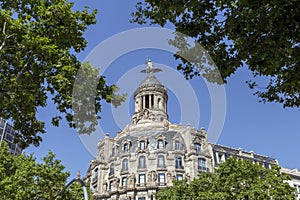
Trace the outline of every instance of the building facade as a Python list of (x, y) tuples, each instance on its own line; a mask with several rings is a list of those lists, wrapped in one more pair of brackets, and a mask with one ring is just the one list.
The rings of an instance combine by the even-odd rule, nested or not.
[(8, 145), (11, 153), (15, 155), (21, 154), (22, 152), (22, 150), (19, 144), (18, 143), (14, 143), (14, 138), (17, 131), (13, 129), (11, 125), (5, 120), (1, 118), (0, 119), (0, 143), (2, 142), (6, 142)]
[(275, 159), (250, 152), (246, 152), (241, 149), (235, 149), (219, 145), (209, 143), (207, 139), (207, 134), (204, 128), (197, 130), (189, 125), (185, 125), (173, 124), (168, 121), (167, 104), (168, 99), (167, 90), (163, 85), (155, 76), (155, 72), (162, 71), (153, 67), (151, 60), (147, 61), (147, 68), (143, 71), (147, 76), (139, 85), (134, 94), (135, 111), (132, 117), (131, 124), (128, 124), (117, 136), (112, 138), (107, 134), (104, 139), (98, 142), (98, 152), (94, 160), (91, 161), (86, 178), (89, 182), (96, 200), (103, 200), (111, 199), (120, 200), (154, 200), (156, 192), (160, 189), (166, 187), (171, 186), (173, 180), (181, 180), (185, 178), (189, 180), (196, 178), (198, 174), (204, 171), (213, 173), (215, 168), (229, 157), (233, 157), (247, 159), (260, 164), (266, 168), (269, 168), (278, 163)]

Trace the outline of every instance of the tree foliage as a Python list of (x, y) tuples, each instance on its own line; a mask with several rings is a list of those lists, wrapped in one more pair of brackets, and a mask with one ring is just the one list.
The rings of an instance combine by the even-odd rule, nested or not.
[(174, 186), (161, 190), (157, 194), (157, 200), (175, 200), (179, 199), (194, 200), (216, 199), (221, 200), (236, 200), (255, 199), (259, 200), (270, 199), (279, 200), (283, 199), (290, 200), (295, 200), (295, 189), (289, 186), (289, 184), (283, 181), (290, 180), (288, 176), (280, 173), (280, 168), (277, 166), (273, 166), (272, 169), (266, 169), (260, 165), (254, 164), (250, 161), (244, 160), (237, 160), (233, 158), (229, 158), (226, 162), (222, 163), (214, 173), (205, 172), (199, 174), (199, 177), (187, 184), (187, 180), (174, 182)]
[[(11, 155), (6, 143), (2, 142), (0, 149), (0, 198), (4, 200), (17, 200), (32, 199), (45, 200), (50, 198), (50, 192), (53, 197), (62, 190), (65, 185), (70, 173), (64, 171), (65, 168), (59, 160), (55, 159), (55, 155), (51, 151), (42, 159), (43, 163), (38, 163), (32, 155), (27, 155), (23, 154), (19, 155)], [(65, 199), (79, 200), (83, 199), (83, 192), (81, 186), (77, 184), (73, 184), (69, 189), (56, 199)]]
[[(250, 69), (255, 77), (264, 76), (268, 82), (264, 84), (257, 82), (256, 78), (247, 82), (251, 88), (255, 88), (255, 94), (258, 95), (261, 101), (277, 102), (281, 103), (284, 107), (300, 107), (300, 89), (299, 85), (300, 67), (300, 6), (299, 2), (295, 0), (269, 1), (265, 0), (259, 1), (246, 0), (228, 1), (219, 0), (215, 1), (183, 0), (179, 1), (157, 0), (145, 0), (145, 3), (138, 3), (136, 12), (133, 15), (132, 22), (157, 24), (163, 26), (169, 23), (175, 26), (176, 31), (193, 38), (202, 45), (213, 59), (225, 83), (229, 76), (235, 73), (238, 68), (246, 66)], [(183, 71), (187, 79), (200, 75), (197, 64), (175, 55), (176, 59), (181, 59), (182, 63), (177, 68)], [(193, 48), (181, 47), (187, 49), (185, 54), (193, 54)]]
[[(58, 126), (60, 121), (64, 116), (71, 127), (75, 127), (74, 119), (72, 109), (72, 89), (76, 75), (81, 66), (80, 62), (76, 57), (76, 53), (85, 49), (87, 42), (84, 37), (84, 33), (88, 26), (96, 23), (96, 9), (90, 12), (88, 7), (81, 11), (73, 9), (73, 4), (67, 0), (6, 0), (0, 2), (0, 103), (0, 117), (12, 120), (14, 128), (19, 131), (17, 137), (24, 148), (30, 144), (38, 145), (42, 139), (40, 133), (45, 133), (44, 122), (37, 118), (37, 110), (42, 107), (46, 107), (49, 98), (55, 105), (58, 113), (52, 120), (53, 125)], [(94, 96), (96, 105), (95, 110), (96, 114), (100, 113), (101, 107), (100, 101), (105, 100), (110, 103), (117, 88), (113, 85), (110, 86), (106, 84), (105, 77), (101, 76), (96, 83), (98, 86)], [(117, 101), (122, 99), (116, 97)]]

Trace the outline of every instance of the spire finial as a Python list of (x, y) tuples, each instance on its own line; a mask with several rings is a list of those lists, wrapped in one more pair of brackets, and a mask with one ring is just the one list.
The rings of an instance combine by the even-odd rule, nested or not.
[(150, 74), (154, 73), (162, 71), (162, 70), (158, 68), (154, 68), (153, 65), (153, 64), (150, 58), (148, 57), (147, 56), (147, 60), (145, 64), (148, 65), (146, 66), (148, 67), (140, 72)]

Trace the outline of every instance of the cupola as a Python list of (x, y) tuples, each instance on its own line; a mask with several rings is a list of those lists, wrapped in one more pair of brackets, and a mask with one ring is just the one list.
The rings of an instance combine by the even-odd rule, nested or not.
[(141, 73), (146, 73), (147, 77), (141, 82), (139, 86), (136, 90), (134, 94), (135, 108), (135, 112), (132, 118), (132, 124), (144, 123), (151, 122), (163, 121), (168, 120), (167, 109), (167, 102), (168, 98), (167, 91), (163, 84), (156, 78), (154, 74), (163, 70), (158, 68), (154, 68), (152, 62), (149, 58), (146, 63), (146, 69), (142, 70)]

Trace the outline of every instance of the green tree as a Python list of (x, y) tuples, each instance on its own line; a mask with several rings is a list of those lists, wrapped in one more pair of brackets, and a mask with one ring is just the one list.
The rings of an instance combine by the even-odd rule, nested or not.
[[(55, 104), (58, 114), (52, 118), (52, 124), (58, 126), (61, 119), (65, 117), (70, 127), (75, 127), (72, 106), (73, 101), (72, 94), (72, 89), (76, 75), (81, 66), (80, 62), (76, 57), (76, 53), (85, 49), (87, 42), (84, 37), (84, 33), (88, 26), (96, 23), (96, 9), (90, 12), (88, 7), (81, 11), (73, 9), (73, 4), (67, 0), (6, 0), (0, 2), (0, 103), (0, 117), (12, 120), (14, 128), (20, 132), (16, 135), (24, 148), (30, 144), (38, 145), (42, 139), (40, 134), (45, 132), (44, 126), (45, 122), (38, 119), (36, 115), (39, 108), (45, 107), (50, 100)], [(95, 84), (97, 85), (97, 92), (93, 92), (96, 106), (94, 111), (98, 116), (101, 109), (100, 101), (105, 100), (112, 103), (112, 97), (116, 96), (115, 103), (123, 98), (113, 94), (117, 91), (116, 86), (106, 84), (105, 77), (101, 76)], [(94, 128), (86, 129), (82, 132), (93, 129)]]
[[(132, 18), (132, 22), (157, 24), (163, 26), (169, 23), (173, 25), (177, 31), (193, 38), (202, 45), (213, 59), (225, 83), (229, 76), (235, 73), (238, 68), (247, 66), (252, 72), (254, 76), (253, 80), (246, 81), (250, 87), (256, 90), (255, 94), (264, 102), (279, 102), (285, 107), (300, 107), (300, 89), (299, 85), (300, 67), (300, 5), (298, 1), (294, 0), (269, 1), (267, 0), (256, 1), (248, 0), (226, 1), (220, 0), (215, 1), (213, 0), (206, 1), (192, 0), (170, 1), (166, 0), (146, 0), (137, 4), (137, 9)], [(175, 55), (176, 59), (181, 59), (181, 63), (177, 68), (184, 71), (186, 78), (190, 78), (201, 75), (196, 63)], [(183, 46), (177, 46), (183, 42), (179, 42), (174, 45), (186, 50), (186, 54), (193, 55), (194, 49)], [(256, 77), (261, 76), (266, 77), (267, 83), (258, 83)]]
[(199, 174), (199, 177), (187, 184), (187, 180), (174, 182), (174, 186), (161, 190), (157, 194), (157, 200), (174, 200), (185, 199), (189, 200), (192, 199), (196, 200), (201, 199), (238, 200), (255, 199), (259, 200), (270, 199), (270, 197), (275, 200), (279, 200), (283, 199), (290, 200), (295, 200), (295, 189), (291, 187), (288, 183), (284, 182), (285, 180), (289, 180), (288, 176), (280, 173), (280, 169), (278, 166), (274, 166), (270, 169), (266, 169), (260, 165), (251, 163), (252, 161), (230, 158), (226, 162), (222, 163), (216, 170), (215, 173), (211, 173), (207, 172)]
[[(60, 160), (55, 159), (55, 155), (51, 152), (42, 159), (43, 163), (38, 163), (32, 155), (27, 155), (23, 154), (19, 155), (11, 155), (6, 143), (2, 142), (0, 149), (0, 199), (7, 200), (15, 200), (34, 199), (45, 200), (50, 198), (50, 193), (54, 196), (61, 190), (62, 190), (65, 185), (70, 173), (64, 171), (65, 167), (61, 164)], [(66, 199), (79, 200), (83, 199), (83, 192), (80, 185), (74, 184), (61, 195), (56, 199)], [(89, 199), (92, 199), (91, 194)]]

